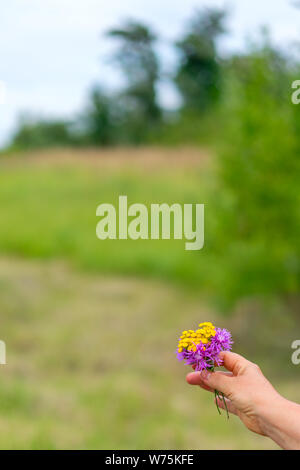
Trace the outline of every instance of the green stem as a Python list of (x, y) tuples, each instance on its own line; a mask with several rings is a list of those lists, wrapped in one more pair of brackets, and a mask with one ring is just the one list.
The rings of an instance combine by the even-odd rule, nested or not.
[(226, 401), (223, 393), (221, 393), (223, 401), (227, 415), (227, 419), (229, 419), (229, 414)]
[[(214, 390), (216, 406), (218, 411), (219, 415), (221, 415), (221, 412), (218, 403), (218, 399), (222, 400), (221, 399), (219, 393), (216, 389)], [(227, 415), (227, 419), (229, 419), (229, 414), (225, 398), (223, 393), (221, 393), (222, 398)], [(209, 370), (212, 372), (214, 372), (214, 365), (212, 365)]]
[(218, 396), (218, 391), (216, 390), (214, 390), (215, 396), (215, 400), (217, 409), (219, 414), (221, 415), (221, 412), (219, 408), (218, 402), (219, 394)]

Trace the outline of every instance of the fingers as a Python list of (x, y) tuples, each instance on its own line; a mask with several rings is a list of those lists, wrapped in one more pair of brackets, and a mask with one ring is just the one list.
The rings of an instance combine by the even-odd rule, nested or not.
[[(192, 372), (188, 374), (187, 374), (186, 378), (188, 383), (192, 385), (201, 385), (202, 382), (203, 384), (203, 376), (201, 372)], [(232, 377), (233, 376), (232, 372), (224, 371), (217, 371), (216, 374), (220, 374), (228, 377)]]
[[(212, 374), (209, 374), (209, 378), (205, 373), (206, 371), (201, 372), (193, 372), (188, 374), (186, 378), (187, 382), (191, 385), (197, 385), (206, 390), (212, 392), (216, 389), (226, 394), (225, 390), (221, 388), (220, 381), (227, 380), (231, 381), (234, 375), (230, 372), (218, 371)], [(237, 415), (237, 409), (230, 400), (224, 397), (228, 411), (233, 414)], [(217, 398), (218, 404), (219, 407), (225, 410), (225, 405), (223, 399)], [(209, 384), (210, 377), (213, 375), (216, 378), (211, 382)], [(212, 382), (215, 383), (219, 381), (218, 387), (212, 384)]]
[(223, 360), (225, 368), (233, 373), (233, 375), (240, 375), (248, 368), (251, 363), (246, 359), (238, 354), (231, 352), (227, 351), (225, 352), (221, 352), (219, 357)]
[[(203, 379), (203, 375), (199, 372), (193, 372), (188, 374), (186, 378), (187, 382), (191, 385), (197, 385), (206, 390), (212, 392), (214, 391), (214, 388), (213, 388), (206, 383)], [(223, 375), (228, 377), (232, 377), (232, 372), (219, 371), (215, 373), (218, 374)]]
[[(227, 351), (222, 351), (219, 356), (221, 360), (222, 359), (224, 363), (224, 367), (229, 371), (233, 373), (234, 376), (239, 375), (243, 373), (248, 367), (252, 365), (253, 367), (253, 363), (252, 363), (239, 354)], [(194, 363), (191, 368), (195, 369), (196, 365)]]
[(223, 409), (224, 409), (225, 411), (227, 406), (227, 409), (229, 412), (230, 413), (237, 415), (237, 410), (233, 403), (229, 400), (225, 398), (224, 397), (225, 403), (226, 401), (226, 408), (225, 405), (223, 399), (217, 398), (218, 406)]
[(202, 380), (205, 385), (211, 389), (216, 390), (223, 393), (227, 396), (229, 397), (232, 392), (232, 388), (234, 384), (234, 377), (227, 374), (223, 374), (218, 372), (214, 372), (212, 373), (208, 371), (205, 370), (201, 372)]
[(225, 367), (230, 373), (219, 372), (212, 372), (205, 370), (201, 372), (195, 372), (187, 375), (187, 382), (192, 385), (199, 385), (204, 389), (210, 391), (217, 390), (230, 398), (235, 390), (236, 383), (235, 376), (241, 375), (255, 366), (243, 357), (235, 353), (234, 353), (228, 351), (220, 353), (220, 359), (222, 359)]
[(208, 391), (212, 391), (212, 390), (209, 386), (204, 383), (200, 372), (189, 373), (186, 377), (186, 381), (191, 385), (197, 385)]

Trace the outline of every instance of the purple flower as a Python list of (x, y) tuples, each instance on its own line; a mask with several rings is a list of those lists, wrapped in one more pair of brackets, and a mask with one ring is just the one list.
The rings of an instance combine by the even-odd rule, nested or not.
[[(183, 361), (188, 365), (193, 365), (196, 371), (210, 370), (214, 370), (215, 366), (219, 366), (223, 365), (223, 362), (219, 355), (223, 351), (227, 351), (231, 350), (233, 342), (230, 332), (225, 329), (217, 328), (210, 322), (199, 323), (200, 328), (195, 331), (193, 330), (187, 330), (183, 331), (178, 343), (177, 354), (178, 360)], [(217, 390), (215, 390), (216, 405), (219, 413), (221, 415), (217, 400), (222, 398), (225, 406), (228, 419), (229, 415), (224, 395)]]
[(232, 339), (231, 334), (228, 330), (219, 328), (216, 328), (216, 335), (212, 338), (211, 342), (214, 343), (220, 347), (221, 347), (221, 350), (231, 350), (231, 349), (233, 343)]
[(180, 361), (184, 360), (186, 365), (195, 365), (195, 370), (200, 371), (209, 369), (213, 369), (215, 365), (220, 366), (224, 363), (219, 357), (220, 352), (231, 350), (233, 342), (229, 331), (225, 329), (215, 328), (215, 335), (210, 338), (208, 343), (199, 342), (198, 344), (194, 342), (194, 348), (184, 348), (181, 352), (177, 352), (177, 356)]

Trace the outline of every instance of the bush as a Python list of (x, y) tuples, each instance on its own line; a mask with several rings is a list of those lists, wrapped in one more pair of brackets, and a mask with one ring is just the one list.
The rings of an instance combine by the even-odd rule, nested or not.
[(75, 140), (70, 128), (70, 124), (64, 121), (54, 120), (54, 121), (37, 118), (35, 119), (25, 116), (20, 119), (17, 130), (13, 136), (11, 142), (11, 148), (14, 150), (25, 150), (43, 148), (65, 146), (74, 144)]
[(228, 75), (227, 96), (223, 111), (222, 150), (220, 150), (220, 171), (219, 178), (222, 201), (218, 201), (219, 226), (215, 244), (220, 256), (220, 263), (217, 276), (219, 290), (230, 300), (256, 295), (291, 295), (299, 293), (300, 279), (299, 239), (300, 235), (300, 204), (299, 189), (300, 167), (299, 152), (300, 136), (298, 132), (300, 113), (291, 103), (291, 69), (290, 62), (266, 43), (261, 49), (253, 49), (248, 56), (236, 58), (232, 61)]

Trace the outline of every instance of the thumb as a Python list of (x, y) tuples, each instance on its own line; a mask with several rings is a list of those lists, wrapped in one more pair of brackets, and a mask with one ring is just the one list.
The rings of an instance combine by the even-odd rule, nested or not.
[(224, 366), (227, 370), (232, 372), (234, 376), (240, 375), (244, 373), (249, 367), (252, 363), (240, 355), (232, 352), (226, 351), (220, 353), (219, 357), (223, 360), (223, 364)]
[(201, 372), (201, 377), (205, 385), (206, 385), (212, 389), (216, 390), (223, 393), (227, 396), (230, 395), (232, 388), (233, 382), (232, 384), (233, 377), (232, 377), (221, 372), (210, 372), (206, 370), (205, 370)]

